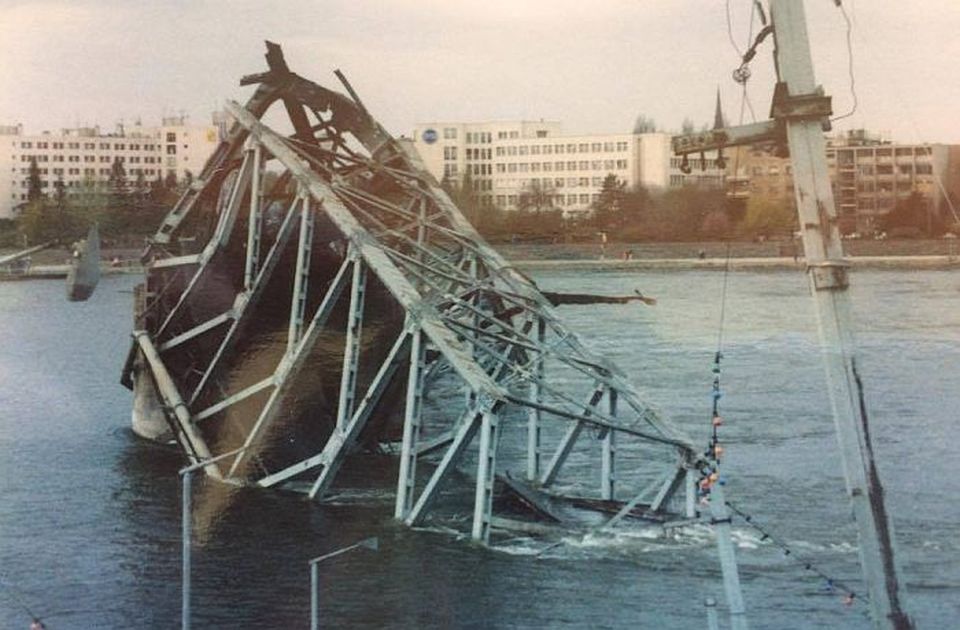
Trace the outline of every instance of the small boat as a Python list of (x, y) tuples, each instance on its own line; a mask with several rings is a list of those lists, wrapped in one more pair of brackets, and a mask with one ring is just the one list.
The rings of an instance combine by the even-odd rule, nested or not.
[(74, 244), (71, 262), (67, 277), (67, 300), (72, 301), (85, 301), (91, 296), (97, 285), (100, 277), (100, 245), (97, 225), (95, 223), (90, 229), (86, 238)]

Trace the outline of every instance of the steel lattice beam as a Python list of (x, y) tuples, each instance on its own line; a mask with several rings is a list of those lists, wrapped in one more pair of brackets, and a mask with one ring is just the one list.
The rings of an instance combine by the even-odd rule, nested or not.
[[(598, 430), (599, 448), (589, 447), (600, 477), (599, 499), (610, 502), (626, 476), (646, 487), (653, 478), (656, 508), (664, 506), (680, 484), (675, 462), (668, 479), (661, 478), (663, 461), (682, 461), (681, 472), (694, 469), (698, 459), (692, 443), (642, 400), (616, 365), (589, 350), (562, 322), (546, 297), (484, 241), (407, 147), (391, 138), (358, 101), (293, 75), (275, 44), (266, 55), (271, 71), (243, 79), (261, 85), (245, 107), (230, 101), (226, 108), (236, 123), (201, 175), (163, 223), (146, 255), (152, 309), (136, 346), (156, 380), (164, 379), (162, 394), (185, 448), (194, 459), (237, 450), (226, 476), (268, 488), (313, 472), (309, 495), (322, 500), (343, 464), (357, 449), (378, 439), (384, 398), (404, 399), (395, 517), (408, 524), (420, 523), (435, 504), (442, 486), (475, 448), (472, 537), (487, 542), (492, 528), (498, 470), (519, 463), (522, 477), (551, 486), (585, 428)], [(295, 406), (298, 383), (318, 369), (332, 398), (328, 422)], [(508, 462), (496, 448), (516, 406), (521, 408), (526, 438), (523, 462)], [(443, 408), (428, 428), (426, 402), (434, 386), (452, 386), (464, 388), (462, 409)], [(259, 120), (273, 103), (282, 103), (296, 131), (292, 138), (281, 136)], [(615, 464), (617, 448), (661, 452), (635, 471)], [(302, 437), (308, 450), (294, 459), (273, 447), (277, 432)], [(593, 391), (583, 403), (550, 378), (564, 370)], [(176, 250), (180, 234), (202, 233), (207, 239), (200, 255)], [(559, 429), (565, 433), (546, 467), (541, 462), (544, 438)], [(443, 449), (430, 476), (423, 475), (422, 460)], [(274, 336), (283, 339), (283, 349), (270, 355)], [(271, 187), (266, 173), (280, 174)]]

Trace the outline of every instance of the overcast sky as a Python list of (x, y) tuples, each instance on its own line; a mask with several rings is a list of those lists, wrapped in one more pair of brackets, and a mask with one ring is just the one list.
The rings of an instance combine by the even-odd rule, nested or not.
[[(678, 129), (685, 116), (700, 124), (711, 121), (715, 89), (720, 88), (727, 117), (734, 123), (739, 120), (740, 92), (729, 76), (738, 59), (728, 39), (724, 0), (384, 0), (312, 1), (106, 0), (32, 1), (0, 0), (0, 124), (23, 123), (30, 133), (80, 124), (156, 123), (161, 115), (184, 111), (199, 123), (227, 99), (245, 100), (251, 89), (238, 87), (239, 76), (264, 70), (264, 38), (282, 44), (292, 70), (323, 85), (337, 86), (332, 70), (342, 68), (374, 115), (395, 135), (410, 134), (416, 122), (441, 120), (556, 119), (571, 133), (629, 132), (638, 113), (647, 114), (668, 130)], [(960, 0), (843, 0), (854, 22), (854, 68), (860, 104), (856, 115), (839, 125), (883, 131), (899, 141), (960, 142)], [(817, 78), (834, 98), (835, 112), (848, 111), (851, 101), (843, 18), (832, 0), (806, 0)], [(773, 80), (770, 41), (755, 60), (749, 93), (759, 119), (767, 117)], [(730, 0), (733, 34), (742, 48), (749, 32), (750, 0)]]

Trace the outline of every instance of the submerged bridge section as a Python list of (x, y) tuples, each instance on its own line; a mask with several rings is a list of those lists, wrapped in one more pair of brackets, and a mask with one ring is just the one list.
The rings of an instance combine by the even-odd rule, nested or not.
[[(699, 461), (692, 443), (647, 405), (618, 368), (589, 350), (562, 323), (547, 298), (484, 241), (404, 143), (391, 137), (372, 117), (340, 73), (348, 97), (291, 73), (278, 46), (268, 43), (268, 72), (243, 78), (241, 84), (258, 86), (246, 105), (227, 104), (236, 123), (203, 170), (164, 221), (144, 255), (147, 279), (138, 292), (137, 326), (123, 381), (136, 392), (134, 422), (141, 430), (162, 423), (193, 463), (236, 450), (237, 454), (205, 468), (211, 477), (263, 487), (298, 486), (320, 501), (331, 490), (344, 463), (387, 472), (396, 478), (395, 518), (412, 525), (459, 498), (472, 512), (471, 537), (487, 542), (495, 517), (495, 491), (505, 489), (541, 521), (564, 521), (574, 506), (599, 508), (614, 514), (610, 525), (626, 516), (693, 516)], [(265, 117), (287, 126), (279, 132), (262, 121), (274, 104), (283, 105)], [(399, 463), (378, 455), (386, 445), (399, 452)], [(565, 498), (565, 512), (550, 507)], [(443, 492), (446, 485), (466, 492)]]

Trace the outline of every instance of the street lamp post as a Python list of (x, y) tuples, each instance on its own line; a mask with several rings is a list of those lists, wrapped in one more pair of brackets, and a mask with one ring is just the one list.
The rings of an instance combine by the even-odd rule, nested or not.
[(192, 496), (192, 474), (197, 470), (214, 464), (218, 461), (237, 454), (245, 449), (242, 447), (214, 457), (198, 461), (178, 471), (182, 481), (182, 591), (181, 624), (182, 630), (189, 630), (191, 613), (191, 562), (192, 528), (191, 508)]
[(311, 580), (311, 622), (310, 626), (311, 630), (319, 630), (319, 575), (318, 564), (322, 561), (345, 553), (357, 548), (364, 547), (375, 551), (379, 550), (378, 537), (371, 537), (363, 540), (338, 550), (314, 558), (309, 561)]

